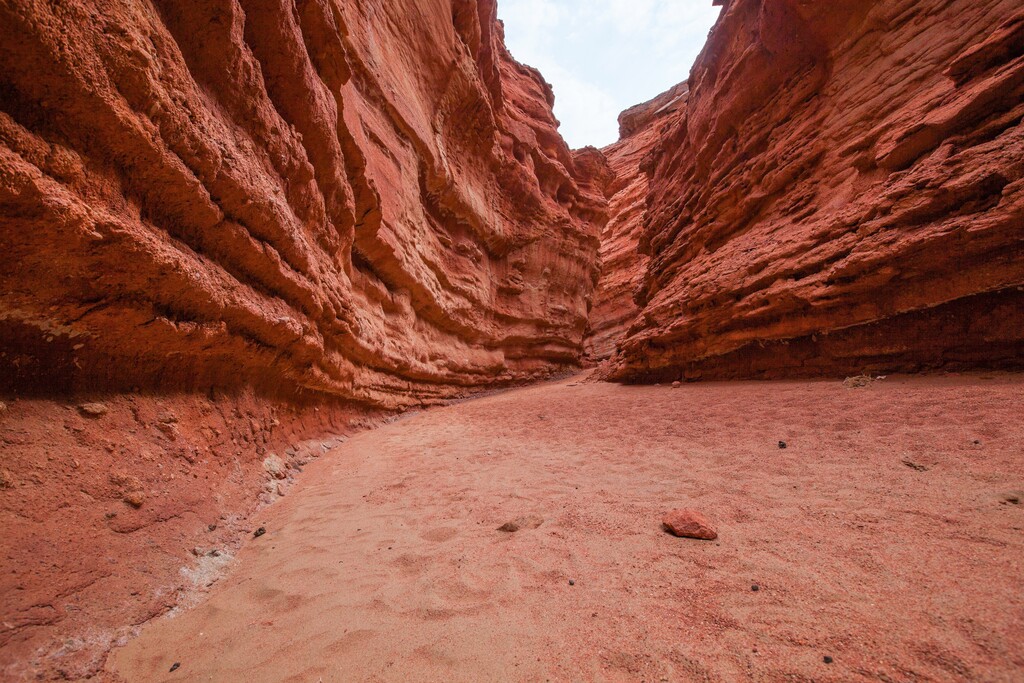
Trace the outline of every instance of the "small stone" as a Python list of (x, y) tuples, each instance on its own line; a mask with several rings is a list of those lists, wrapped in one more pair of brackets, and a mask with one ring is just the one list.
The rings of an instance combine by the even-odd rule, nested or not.
[(568, 583), (570, 586), (574, 586), (575, 585), (575, 581), (573, 579), (569, 579)]
[(216, 523), (212, 523), (208, 525), (208, 531), (212, 531), (216, 530), (217, 526), (217, 524)]
[(510, 533), (516, 532), (522, 529), (535, 529), (543, 524), (543, 518), (533, 515), (520, 517), (505, 523), (496, 529), (497, 530)]
[(78, 411), (82, 416), (94, 419), (98, 418), (104, 415), (108, 412), (108, 408), (105, 404), (97, 402), (82, 403), (77, 407)]
[(178, 428), (176, 424), (172, 422), (157, 422), (156, 427), (172, 441), (176, 441), (178, 436)]
[(180, 668), (180, 663), (178, 662), (174, 662), (176, 663), (173, 663), (169, 670), (169, 672), (173, 672)]
[(205, 554), (205, 550), (200, 547), (194, 547), (191, 552), (194, 556), (199, 557)]
[(671, 388), (678, 388), (681, 386), (681, 382), (679, 381), (673, 381), (671, 386), (673, 387)]
[[(847, 377), (843, 382), (843, 386), (848, 389), (854, 389), (868, 386), (877, 380), (871, 376), (862, 374), (857, 376)], [(881, 376), (876, 379), (882, 379)]]
[(680, 537), (692, 538), (704, 540), (712, 540), (717, 538), (717, 533), (705, 516), (699, 511), (692, 509), (675, 509), (665, 515), (662, 522), (665, 530), (674, 535)]
[(833, 662), (833, 658), (830, 656), (826, 655), (822, 658), (825, 664), (830, 664)]
[(780, 440), (778, 443), (778, 447), (779, 449), (783, 449), (787, 448), (787, 443), (784, 441)]
[(265, 534), (267, 530), (263, 527), (259, 527), (253, 534), (254, 537), (259, 537)]
[(139, 508), (144, 504), (146, 497), (145, 493), (139, 489), (125, 493), (122, 500), (134, 508)]
[(754, 583), (751, 587), (752, 592), (756, 592), (760, 590), (759, 585), (755, 584)]
[(0, 489), (5, 489), (14, 487), (14, 475), (8, 470), (4, 469), (0, 469)]

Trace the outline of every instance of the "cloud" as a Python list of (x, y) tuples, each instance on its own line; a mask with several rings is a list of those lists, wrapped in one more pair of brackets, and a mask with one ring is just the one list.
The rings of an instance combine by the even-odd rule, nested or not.
[(579, 78), (559, 67), (555, 66), (542, 71), (555, 90), (555, 100), (554, 113), (561, 123), (561, 133), (571, 148), (577, 148), (595, 144), (602, 145), (618, 138), (617, 118), (620, 108), (618, 100), (610, 93), (598, 85)]
[(719, 11), (709, 0), (498, 0), (498, 11), (506, 26), (506, 39), (510, 50), (516, 58), (539, 69), (553, 86), (556, 95), (555, 114), (562, 121), (561, 132), (571, 146), (605, 145), (617, 139), (617, 117), (620, 111), (654, 96), (686, 78), (693, 60), (702, 47)]

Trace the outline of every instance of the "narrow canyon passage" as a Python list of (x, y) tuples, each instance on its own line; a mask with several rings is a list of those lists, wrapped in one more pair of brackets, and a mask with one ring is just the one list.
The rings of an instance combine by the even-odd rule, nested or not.
[[(575, 93), (558, 69), (542, 72), (509, 50), (497, 0), (0, 0), (0, 384), (0, 681), (567, 680), (1024, 681), (1023, 375), (1024, 365), (1024, 3), (1020, 0), (692, 0), (718, 17), (694, 61), (663, 60), (675, 73), (661, 94), (621, 111), (618, 142), (570, 149), (554, 107)], [(696, 507), (720, 532), (716, 541), (679, 540), (660, 529), (665, 513)], [(683, 0), (583, 3), (562, 13), (568, 26), (595, 6), (682, 8)], [(641, 73), (598, 36), (579, 30), (607, 60)], [(675, 12), (659, 26), (667, 34), (690, 23)], [(654, 39), (639, 32), (629, 42), (646, 50)]]
[[(889, 378), (856, 388), (839, 381), (688, 384), (638, 387), (592, 382), (580, 376), (409, 415), (385, 427), (361, 433), (308, 466), (291, 493), (251, 521), (267, 533), (246, 543), (226, 576), (197, 608), (149, 623), (138, 638), (112, 653), (107, 668), (130, 681), (818, 680), (1015, 680), (1024, 663), (1023, 537), (1019, 451), (1024, 391), (1019, 375)], [(677, 506), (699, 507), (720, 533), (716, 542), (674, 538), (659, 529), (662, 513)], [(538, 518), (512, 534), (496, 528), (522, 516)]]

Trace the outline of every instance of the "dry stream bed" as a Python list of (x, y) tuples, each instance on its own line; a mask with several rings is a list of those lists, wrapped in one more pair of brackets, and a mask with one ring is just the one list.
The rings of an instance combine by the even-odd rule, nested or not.
[[(569, 379), (419, 413), (354, 437), (308, 467), (288, 496), (264, 511), (259, 521), (267, 533), (246, 543), (229, 572), (197, 608), (150, 622), (139, 637), (112, 653), (106, 668), (127, 681), (679, 681), (1020, 680), (1024, 675), (1024, 437), (1024, 383), (1015, 374), (913, 378), (891, 377), (856, 388), (835, 381), (714, 383), (669, 386), (624, 386)], [(718, 529), (714, 542), (674, 538), (660, 528), (662, 514), (675, 506), (701, 510)], [(497, 528), (520, 518), (531, 521), (512, 533)]]

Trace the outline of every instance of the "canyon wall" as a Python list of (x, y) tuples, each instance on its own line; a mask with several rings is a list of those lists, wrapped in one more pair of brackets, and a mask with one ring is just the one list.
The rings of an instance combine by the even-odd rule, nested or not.
[(0, 552), (5, 570), (0, 577), (0, 679), (76, 679), (96, 672), (110, 646), (213, 579), (234, 548), (258, 526), (261, 507), (279, 497), (304, 461), (321, 453), (346, 434), (378, 423), (385, 413), (465, 395), (470, 390), (543, 377), (577, 365), (596, 276), (598, 234), (607, 217), (603, 186), (608, 167), (596, 149), (571, 153), (557, 132), (551, 88), (536, 71), (514, 61), (505, 48), (494, 0), (205, 0), (194, 2), (163, 0), (0, 0), (0, 452)]
[(616, 344), (639, 311), (632, 296), (639, 286), (648, 261), (647, 257), (638, 251), (649, 189), (648, 175), (644, 169), (644, 162), (659, 142), (666, 126), (686, 104), (687, 83), (681, 83), (649, 101), (630, 108), (619, 115), (620, 141), (602, 149), (611, 173), (603, 189), (608, 200), (610, 219), (602, 230), (599, 251), (600, 272), (599, 287), (595, 292), (585, 343), (585, 352), (590, 360), (604, 360), (614, 353)]
[[(645, 167), (649, 189), (644, 212), (617, 206), (603, 250), (612, 257), (597, 297), (599, 311), (613, 298), (623, 312), (622, 283), (636, 276), (635, 302), (640, 311), (629, 324), (606, 374), (627, 381), (834, 375), (860, 372), (1021, 365), (1024, 351), (1024, 14), (1015, 0), (877, 1), (732, 0), (724, 3), (723, 13), (690, 74), (688, 99), (649, 141)], [(622, 265), (615, 243), (638, 239), (641, 254), (630, 268)], [(605, 150), (614, 166), (628, 146), (644, 142), (625, 133), (625, 139)], [(591, 324), (598, 336), (608, 315), (602, 312)]]
[(552, 114), (553, 92), (537, 72), (514, 61), (505, 49), (494, 0), (434, 0), (416, 3), (266, 0), (7, 2), (0, 2), (0, 248), (6, 256), (0, 271), (0, 389), (40, 394), (129, 389), (190, 390), (251, 385), (277, 396), (336, 397), (379, 408), (395, 408), (461, 394), (466, 388), (534, 378), (577, 363), (593, 285), (598, 234), (606, 218), (603, 194), (586, 191)]

